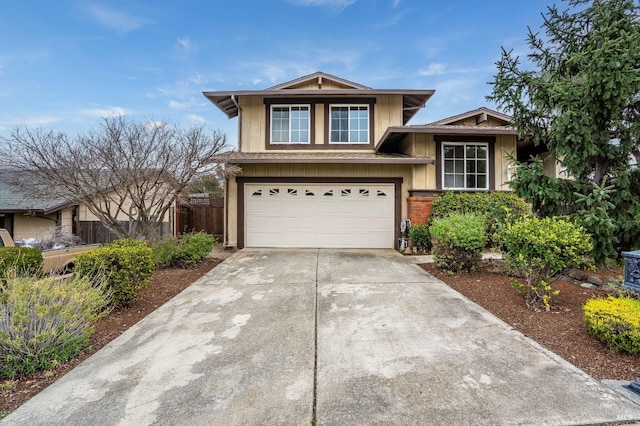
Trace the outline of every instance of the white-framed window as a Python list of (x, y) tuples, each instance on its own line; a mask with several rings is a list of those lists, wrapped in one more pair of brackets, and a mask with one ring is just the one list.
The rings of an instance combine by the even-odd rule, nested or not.
[(471, 142), (466, 143), (460, 142), (442, 142), (442, 157), (443, 189), (462, 190), (488, 190), (489, 186), (489, 148), (487, 143)]
[(271, 108), (271, 143), (276, 144), (280, 144), (297, 143), (306, 144), (310, 143), (310, 105), (273, 105)]
[(330, 143), (369, 143), (369, 105), (330, 105), (330, 131), (329, 133)]

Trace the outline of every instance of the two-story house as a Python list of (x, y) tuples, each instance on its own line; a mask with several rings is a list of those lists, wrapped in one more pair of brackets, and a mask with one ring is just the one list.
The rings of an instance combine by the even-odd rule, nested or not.
[(401, 219), (408, 218), (415, 224), (424, 222), (429, 213), (431, 198), (444, 191), (483, 191), (506, 190), (511, 155), (515, 156), (518, 148), (515, 129), (507, 127), (510, 117), (485, 108), (478, 109), (427, 125), (407, 125), (411, 119), (434, 94), (435, 90), (373, 89), (320, 71), (264, 90), (222, 91), (203, 92), (205, 96), (230, 118), (238, 117), (238, 151), (229, 155), (228, 162), (241, 168), (241, 173), (227, 179), (225, 191), (225, 247), (397, 248)]

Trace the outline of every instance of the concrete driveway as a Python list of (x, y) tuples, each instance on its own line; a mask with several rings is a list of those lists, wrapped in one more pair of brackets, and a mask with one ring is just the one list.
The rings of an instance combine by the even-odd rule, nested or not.
[(220, 425), (310, 425), (315, 417), (318, 425), (423, 424), (516, 425), (527, 424), (572, 425), (640, 420), (640, 407), (529, 340), (392, 250), (270, 250), (244, 249), (233, 256), (3, 420), (2, 425), (146, 425), (157, 424)]

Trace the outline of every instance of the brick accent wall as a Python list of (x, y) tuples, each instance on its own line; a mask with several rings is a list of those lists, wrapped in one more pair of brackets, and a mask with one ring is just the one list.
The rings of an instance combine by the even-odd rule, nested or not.
[(432, 208), (432, 201), (438, 197), (411, 197), (407, 199), (408, 205), (408, 217), (412, 225), (421, 225), (426, 223), (427, 219), (431, 216)]

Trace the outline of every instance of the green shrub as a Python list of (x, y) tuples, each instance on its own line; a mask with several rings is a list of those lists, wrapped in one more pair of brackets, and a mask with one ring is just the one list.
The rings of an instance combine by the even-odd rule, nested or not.
[(432, 253), (438, 267), (451, 272), (456, 272), (460, 271), (467, 272), (475, 270), (481, 259), (483, 249), (487, 241), (485, 229), (485, 221), (482, 216), (453, 214), (446, 218), (433, 220), (430, 230), (433, 247)]
[(460, 193), (446, 192), (432, 202), (432, 217), (435, 219), (441, 219), (453, 214), (480, 215), (485, 216), (485, 223), (488, 240), (496, 242), (496, 235), (500, 230), (503, 224), (508, 223), (512, 223), (519, 218), (530, 212), (529, 205), (512, 192), (500, 191), (492, 192), (466, 192)]
[(550, 281), (551, 277), (570, 267), (581, 267), (587, 264), (586, 255), (593, 249), (590, 237), (580, 225), (565, 219), (551, 218), (539, 218), (532, 216), (527, 216), (512, 224), (505, 224), (498, 238), (503, 256), (508, 266), (518, 271), (526, 279), (524, 284), (514, 280), (511, 284), (525, 296), (527, 307), (534, 309), (544, 307), (549, 310), (552, 297), (559, 294), (551, 288)]
[(154, 270), (154, 265), (152, 251), (145, 242), (128, 239), (121, 239), (81, 254), (77, 257), (74, 272), (82, 276), (93, 276), (103, 274), (106, 278), (106, 287), (111, 294), (113, 302), (116, 306), (126, 306), (136, 300), (142, 290), (148, 287)]
[(207, 257), (211, 251), (215, 243), (215, 239), (211, 235), (201, 232), (196, 233), (184, 234), (179, 237), (168, 237), (157, 243), (152, 246), (154, 262), (156, 266), (173, 267), (186, 267), (193, 266)]
[(37, 274), (41, 271), (43, 259), (41, 250), (37, 248), (21, 247), (0, 247), (0, 280), (6, 278), (10, 275), (16, 275), (25, 276)]
[(423, 252), (431, 250), (431, 237), (428, 223), (423, 225), (414, 225), (409, 228), (409, 234), (412, 245), (417, 248), (417, 252)]
[(76, 277), (70, 281), (51, 277), (41, 279), (21, 277), (7, 279), (0, 300), (0, 377), (12, 378), (18, 375), (48, 369), (75, 356), (87, 346), (92, 329), (91, 324), (101, 316), (108, 303), (108, 298), (102, 290), (87, 279)]
[(600, 340), (613, 350), (617, 352), (626, 352), (632, 354), (640, 354), (640, 300), (626, 297), (617, 298), (609, 297), (605, 299), (592, 299), (586, 302), (583, 308), (585, 325), (589, 334)]

